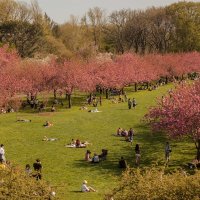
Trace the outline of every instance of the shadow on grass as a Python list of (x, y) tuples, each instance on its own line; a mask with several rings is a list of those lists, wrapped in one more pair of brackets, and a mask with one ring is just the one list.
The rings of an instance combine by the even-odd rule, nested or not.
[(116, 176), (117, 174), (117, 176), (121, 175), (121, 171), (119, 167), (118, 169), (118, 160), (110, 160), (110, 159), (108, 156), (107, 159), (99, 162), (100, 163), (95, 163), (87, 162), (84, 160), (76, 160), (73, 165), (76, 167), (81, 168), (90, 168), (90, 171), (98, 171), (103, 174), (107, 174), (109, 170), (109, 173)]

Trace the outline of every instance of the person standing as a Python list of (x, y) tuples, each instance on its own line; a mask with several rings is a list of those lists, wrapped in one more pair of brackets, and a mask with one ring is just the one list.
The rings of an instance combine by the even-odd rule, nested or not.
[(135, 99), (134, 97), (132, 101), (133, 108), (134, 110), (137, 104)]
[(165, 152), (165, 157), (166, 163), (168, 163), (170, 159), (170, 155), (171, 151), (172, 151), (170, 146), (168, 141), (167, 143), (166, 141)]
[(42, 165), (40, 159), (36, 159), (36, 161), (33, 165), (33, 167), (36, 173), (34, 176), (35, 178), (36, 176), (36, 180), (41, 180), (42, 176), (41, 174), (42, 172)]
[(140, 163), (141, 154), (140, 153), (140, 148), (139, 144), (136, 144), (135, 149), (135, 154), (136, 158), (135, 163), (138, 167)]
[(0, 146), (0, 160), (1, 160), (5, 163), (6, 162), (5, 153), (4, 145), (2, 143)]
[(132, 104), (130, 97), (128, 100), (128, 107), (130, 111)]
[(128, 139), (130, 143), (131, 141), (131, 146), (133, 141), (134, 132), (132, 128), (130, 128), (130, 130), (128, 132)]

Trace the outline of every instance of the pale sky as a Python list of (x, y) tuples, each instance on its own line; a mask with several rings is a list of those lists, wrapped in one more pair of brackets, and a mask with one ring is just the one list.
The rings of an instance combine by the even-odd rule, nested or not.
[[(154, 6), (163, 6), (168, 5), (175, 2), (178, 2), (178, 0), (38, 0), (38, 2), (42, 10), (47, 13), (47, 15), (51, 17), (55, 22), (59, 23), (63, 23), (70, 19), (70, 15), (74, 14), (73, 15), (81, 17), (87, 12), (89, 8), (98, 7), (99, 7), (105, 10), (108, 14), (115, 10), (119, 10), (124, 8), (126, 9), (130, 8), (131, 9), (143, 9)], [(28, 3), (32, 2), (30, 1), (32, 0), (19, 0), (17, 1), (22, 1)], [(195, 2), (200, 2), (200, 0), (192, 0)]]

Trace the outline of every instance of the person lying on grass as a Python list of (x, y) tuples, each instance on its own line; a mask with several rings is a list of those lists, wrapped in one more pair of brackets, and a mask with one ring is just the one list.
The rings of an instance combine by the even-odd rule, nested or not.
[(48, 121), (47, 120), (43, 126), (45, 127), (49, 127), (53, 126), (53, 123), (51, 123)]
[(48, 138), (47, 136), (43, 136), (45, 137), (41, 140), (44, 141), (57, 141), (59, 139), (57, 138)]
[(79, 110), (87, 110), (88, 108), (86, 106), (82, 106)]
[(31, 122), (31, 120), (25, 119), (17, 119), (17, 122)]
[(99, 111), (97, 108), (97, 107), (93, 110), (89, 110), (88, 112), (94, 113), (101, 112), (103, 111)]

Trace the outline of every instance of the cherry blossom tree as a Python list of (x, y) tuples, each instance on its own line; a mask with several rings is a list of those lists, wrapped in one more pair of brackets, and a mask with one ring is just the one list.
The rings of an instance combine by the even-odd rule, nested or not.
[(185, 83), (178, 85), (174, 91), (169, 91), (168, 95), (158, 100), (158, 106), (150, 108), (149, 113), (145, 116), (148, 120), (154, 130), (162, 130), (167, 133), (170, 137), (175, 139), (180, 138), (187, 136), (193, 139), (197, 150), (197, 157), (200, 161), (200, 82), (199, 80), (191, 84)]

